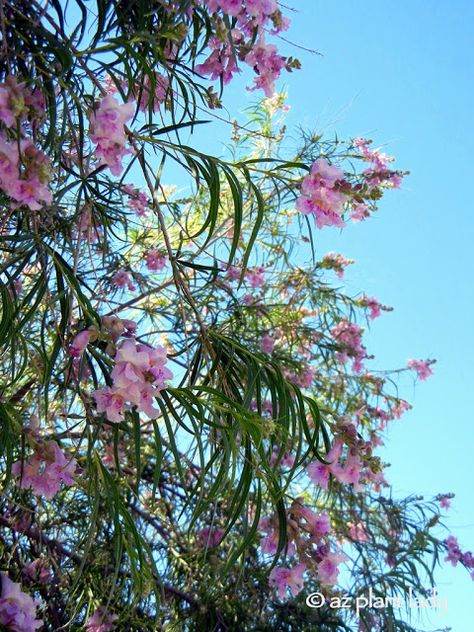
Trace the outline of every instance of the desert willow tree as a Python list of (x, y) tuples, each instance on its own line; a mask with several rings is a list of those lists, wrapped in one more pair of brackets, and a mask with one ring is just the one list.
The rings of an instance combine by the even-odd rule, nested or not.
[[(275, 0), (111, 1), (3, 0), (0, 4), (1, 51), (0, 62), (1, 382), (0, 625), (17, 632), (37, 630), (137, 631), (172, 630), (413, 630), (396, 601), (411, 589), (425, 597), (441, 555), (472, 570), (472, 555), (460, 551), (455, 538), (435, 534), (446, 495), (426, 502), (416, 496), (398, 501), (391, 496), (377, 451), (387, 424), (410, 407), (397, 393), (392, 375), (370, 370), (372, 359), (363, 343), (364, 328), (386, 308), (372, 297), (344, 295), (338, 279), (351, 262), (339, 254), (318, 252), (318, 231), (370, 218), (385, 190), (398, 187), (404, 174), (393, 168), (392, 160), (361, 138), (346, 143), (303, 133), (298, 145), (285, 139), (283, 98), (273, 90), (280, 73), (299, 67), (297, 60), (283, 57), (269, 40), (289, 25)], [(266, 96), (233, 131), (232, 159), (222, 160), (199, 148), (197, 139), (214, 135), (225, 84), (247, 66), (252, 88)], [(368, 589), (392, 602), (337, 607), (336, 595), (366, 596)], [(431, 361), (411, 360), (408, 367), (422, 379), (429, 377)], [(306, 596), (317, 591), (327, 603), (318, 609)], [(170, 186), (169, 173), (179, 181), (179, 190)]]

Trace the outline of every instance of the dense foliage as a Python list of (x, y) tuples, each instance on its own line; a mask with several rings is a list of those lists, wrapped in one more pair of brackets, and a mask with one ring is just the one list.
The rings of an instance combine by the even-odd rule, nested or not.
[[(399, 187), (405, 174), (367, 139), (332, 140), (304, 131), (298, 141), (286, 137), (284, 96), (274, 91), (280, 73), (300, 68), (298, 60), (282, 56), (268, 41), (290, 25), (274, 0), (120, 0), (73, 1), (6, 0), (0, 4), (0, 205), (1, 377), (0, 624), (13, 631), (85, 630), (89, 632), (175, 630), (414, 630), (404, 609), (407, 592), (426, 599), (434, 583), (433, 572), (442, 557), (474, 570), (474, 559), (440, 530), (440, 509), (449, 507), (449, 496), (393, 498), (378, 453), (387, 425), (411, 407), (396, 391), (396, 374), (374, 371), (362, 337), (370, 321), (390, 308), (363, 294), (353, 297), (342, 292), (340, 280), (351, 261), (339, 254), (318, 252), (318, 231), (369, 219), (387, 190)], [(232, 140), (227, 160), (201, 149), (218, 128), (225, 83), (244, 68), (264, 98), (247, 112), (247, 120), (231, 124)], [(423, 380), (432, 373), (432, 360), (410, 360), (406, 369)], [(306, 597), (314, 592), (324, 596), (327, 605), (315, 609)], [(385, 604), (361, 602), (370, 591)], [(350, 607), (336, 601), (344, 594), (351, 598)]]

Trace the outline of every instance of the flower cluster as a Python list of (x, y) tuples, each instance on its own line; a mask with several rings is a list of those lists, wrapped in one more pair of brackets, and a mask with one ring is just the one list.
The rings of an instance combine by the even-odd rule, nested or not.
[[(275, 90), (275, 82), (279, 77), (283, 69), (290, 70), (301, 67), (297, 59), (286, 58), (279, 54), (276, 45), (265, 43), (265, 32), (270, 21), (273, 25), (272, 34), (276, 34), (288, 28), (289, 20), (282, 15), (276, 0), (248, 0), (244, 3), (240, 0), (201, 0), (213, 16), (216, 34), (207, 42), (211, 53), (206, 60), (195, 67), (196, 72), (213, 80), (221, 78), (224, 84), (228, 84), (239, 69), (237, 64), (238, 60), (243, 61), (253, 69), (256, 75), (252, 89), (262, 89), (267, 97), (271, 97)], [(217, 14), (219, 12), (234, 19), (231, 30), (227, 29), (225, 21)]]
[(318, 461), (314, 462), (307, 466), (306, 470), (312, 482), (326, 490), (328, 489), (330, 475), (333, 475), (340, 483), (353, 485), (355, 491), (360, 491), (361, 487), (360, 482), (361, 473), (363, 465), (357, 453), (349, 451), (345, 463), (341, 464), (340, 459), (343, 449), (343, 445), (341, 441), (336, 441), (326, 456), (325, 460), (330, 464), (325, 464)]
[(248, 269), (245, 274), (246, 281), (247, 281), (253, 289), (260, 288), (265, 284), (265, 268), (259, 266), (252, 269)]
[(454, 567), (460, 562), (467, 568), (472, 570), (471, 577), (474, 581), (474, 557), (470, 551), (462, 552), (459, 546), (457, 538), (453, 536), (449, 536), (444, 542), (447, 547), (447, 556), (445, 557), (445, 561), (449, 561)]
[(358, 301), (358, 304), (369, 309), (369, 318), (372, 319), (378, 318), (381, 314), (381, 310), (386, 311), (391, 311), (392, 308), (382, 305), (376, 298), (368, 296), (364, 294)]
[(434, 373), (430, 367), (431, 362), (428, 360), (422, 360), (410, 359), (407, 364), (408, 368), (413, 369), (417, 374), (420, 380), (425, 380)]
[(166, 267), (168, 262), (168, 258), (158, 249), (152, 248), (145, 253), (145, 257), (146, 267), (151, 271), (155, 272), (160, 271)]
[(39, 210), (43, 204), (51, 204), (52, 196), (48, 188), (51, 175), (49, 158), (40, 150), (36, 148), (35, 143), (29, 138), (25, 137), (27, 122), (31, 122), (32, 126), (36, 126), (44, 115), (44, 101), (42, 93), (38, 90), (34, 92), (25, 85), (18, 83), (15, 77), (9, 76), (0, 86), (0, 120), (7, 129), (8, 133), (0, 131), (0, 188), (12, 199), (13, 207), (25, 205), (32, 210)]
[[(328, 514), (324, 512), (318, 514), (303, 504), (298, 498), (292, 505), (289, 510), (287, 525), (287, 543), (286, 552), (289, 557), (298, 554), (299, 562), (294, 568), (276, 567), (270, 572), (269, 583), (276, 589), (280, 599), (285, 599), (288, 588), (294, 596), (301, 591), (304, 582), (303, 575), (307, 571), (316, 575), (321, 586), (332, 586), (336, 584), (338, 575), (338, 565), (347, 559), (345, 555), (339, 552), (331, 550), (329, 537), (331, 533), (331, 526)], [(277, 550), (279, 538), (279, 531), (277, 515), (260, 520), (259, 529), (266, 534), (261, 539), (260, 545), (263, 553), (274, 555)]]
[(201, 546), (207, 548), (211, 548), (215, 547), (219, 545), (223, 538), (225, 533), (223, 529), (219, 527), (204, 527), (198, 532), (198, 536)]
[(148, 197), (145, 193), (141, 191), (137, 188), (131, 185), (127, 184), (123, 188), (124, 193), (128, 196), (128, 207), (139, 217), (146, 216), (149, 210), (150, 205)]
[(113, 95), (108, 94), (99, 101), (99, 103), (91, 115), (90, 120), (89, 134), (92, 141), (96, 144), (95, 155), (99, 161), (99, 165), (107, 165), (114, 176), (119, 176), (123, 170), (122, 162), (122, 158), (130, 152), (125, 148), (126, 140), (124, 125), (130, 120), (133, 115), (135, 110), (135, 106), (133, 102), (129, 102), (121, 104)]
[(101, 606), (96, 609), (92, 615), (88, 617), (87, 621), (85, 623), (85, 628), (86, 632), (113, 632), (116, 628), (115, 622), (116, 622), (119, 616), (108, 612), (104, 606)]
[(345, 258), (344, 256), (338, 253), (329, 252), (324, 256), (319, 265), (323, 268), (328, 269), (334, 270), (339, 278), (343, 278), (346, 267), (354, 262), (354, 260)]
[(159, 110), (160, 104), (164, 103), (169, 90), (170, 85), (169, 78), (159, 73), (154, 73), (154, 86), (148, 75), (145, 75), (142, 83), (138, 84), (136, 88), (137, 95), (137, 99), (139, 103), (139, 109), (142, 111), (150, 110), (150, 106), (153, 112), (157, 112)]
[(272, 97), (275, 91), (275, 81), (279, 78), (282, 69), (286, 68), (286, 59), (278, 53), (276, 46), (271, 44), (266, 44), (263, 35), (260, 38), (245, 57), (245, 62), (252, 67), (257, 75), (254, 79), (254, 85), (253, 90), (258, 89), (262, 89), (266, 97)]
[(344, 211), (344, 205), (347, 201), (347, 195), (340, 190), (340, 186), (344, 181), (344, 174), (339, 168), (331, 165), (325, 160), (321, 158), (314, 162), (308, 175), (303, 178), (301, 185), (301, 196), (297, 199), (296, 208), (304, 215), (313, 214), (318, 227), (329, 226), (343, 227), (345, 224), (342, 218)]
[(51, 571), (50, 564), (47, 559), (43, 558), (37, 558), (30, 563), (23, 567), (22, 572), (24, 576), (35, 582), (40, 584), (45, 585), (52, 579), (52, 575)]
[(160, 391), (166, 388), (168, 380), (172, 379), (173, 374), (165, 365), (167, 361), (166, 349), (160, 346), (153, 348), (138, 343), (134, 340), (124, 340), (118, 348), (115, 358), (115, 366), (111, 374), (113, 385), (104, 389), (96, 390), (93, 395), (99, 413), (104, 413), (108, 420), (115, 423), (123, 421), (125, 411), (135, 407), (138, 412), (142, 412), (151, 419), (156, 419), (159, 412), (153, 405), (154, 398), (160, 397)]
[(362, 343), (362, 339), (363, 329), (356, 324), (351, 322), (346, 319), (342, 319), (339, 323), (332, 328), (331, 334), (335, 341), (340, 345), (340, 349), (336, 355), (336, 360), (342, 364), (346, 363), (349, 358), (353, 358), (353, 363), (352, 367), (355, 372), (360, 372), (362, 369), (362, 361), (367, 355), (366, 349)]
[(262, 338), (260, 342), (260, 348), (263, 353), (271, 354), (273, 350), (274, 344), (274, 340), (270, 335), (266, 334), (262, 337)]
[(17, 77), (9, 76), (5, 78), (5, 82), (0, 84), (0, 121), (8, 128), (15, 128), (18, 124), (22, 125), (28, 121), (34, 124), (38, 123), (44, 116), (45, 104), (42, 92), (39, 90), (32, 91), (23, 83), (18, 83)]
[(0, 623), (13, 632), (33, 632), (43, 626), (43, 620), (36, 618), (36, 609), (40, 606), (40, 602), (21, 590), (21, 585), (10, 580), (6, 574), (2, 572), (1, 577), (0, 612)]
[(121, 289), (127, 287), (129, 291), (135, 291), (136, 288), (132, 281), (129, 273), (125, 270), (120, 270), (115, 273), (112, 279), (112, 285), (113, 285)]
[(382, 187), (399, 188), (403, 179), (404, 173), (399, 171), (392, 170), (388, 168), (389, 163), (393, 162), (394, 158), (386, 155), (378, 150), (369, 149), (372, 141), (361, 138), (357, 138), (352, 142), (358, 150), (365, 161), (371, 163), (371, 166), (366, 169), (363, 173), (366, 185), (369, 190)]
[(49, 441), (43, 444), (38, 445), (33, 455), (26, 461), (17, 461), (12, 464), (12, 474), (20, 479), (19, 483), (21, 488), (31, 488), (36, 495), (42, 495), (48, 499), (53, 498), (59, 490), (62, 482), (67, 486), (74, 485), (74, 475), (76, 468), (76, 463), (75, 459), (65, 455), (59, 446), (55, 441)]

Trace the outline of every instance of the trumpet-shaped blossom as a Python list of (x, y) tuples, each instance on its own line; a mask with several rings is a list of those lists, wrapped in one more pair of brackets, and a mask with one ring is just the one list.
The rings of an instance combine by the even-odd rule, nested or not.
[(339, 573), (338, 565), (347, 560), (347, 556), (339, 552), (330, 552), (325, 554), (322, 560), (318, 563), (317, 568), (318, 579), (321, 585), (325, 587), (328, 586), (333, 586), (336, 584)]
[(123, 189), (124, 193), (128, 196), (129, 199), (128, 204), (129, 208), (139, 217), (143, 217), (148, 213), (149, 209), (149, 200), (147, 195), (143, 192), (136, 188), (131, 185), (125, 185)]
[(356, 324), (351, 322), (346, 319), (342, 319), (339, 323), (332, 328), (331, 335), (342, 348), (336, 355), (337, 360), (341, 363), (346, 363), (349, 357), (353, 359), (353, 363), (352, 367), (355, 372), (360, 372), (362, 369), (362, 361), (366, 356), (366, 350), (362, 343), (362, 336), (363, 330)]
[(108, 94), (102, 98), (90, 118), (89, 134), (92, 141), (96, 144), (95, 155), (99, 161), (99, 164), (108, 166), (113, 175), (119, 176), (123, 170), (122, 159), (126, 154), (131, 153), (125, 148), (126, 140), (124, 126), (132, 117), (135, 110), (135, 105), (131, 102), (121, 104), (112, 94)]
[(136, 289), (131, 279), (130, 275), (127, 271), (123, 270), (119, 270), (112, 279), (112, 284), (119, 288), (123, 289), (127, 286), (129, 291), (135, 291)]
[(306, 565), (301, 563), (292, 568), (278, 567), (274, 567), (270, 573), (269, 578), (269, 585), (275, 588), (278, 595), (281, 600), (286, 599), (288, 590), (295, 596), (300, 593), (303, 588), (304, 582), (304, 574), (306, 570)]
[(342, 443), (337, 440), (327, 454), (325, 459), (329, 464), (322, 463), (319, 461), (315, 461), (307, 466), (306, 471), (313, 483), (320, 486), (326, 490), (328, 489), (330, 474), (334, 472), (338, 465), (338, 461), (342, 453)]
[(12, 207), (26, 205), (32, 210), (39, 210), (43, 203), (51, 204), (52, 196), (48, 188), (50, 177), (50, 162), (47, 156), (35, 147), (32, 141), (25, 139), (18, 141), (8, 141), (4, 135), (0, 133), (0, 186), (13, 202)]
[(101, 606), (96, 609), (92, 615), (88, 617), (87, 621), (85, 623), (85, 628), (87, 632), (112, 632), (117, 629), (115, 623), (118, 619), (118, 616), (108, 612), (104, 606)]
[(348, 196), (338, 189), (338, 183), (344, 182), (344, 174), (339, 168), (331, 165), (322, 158), (314, 162), (308, 175), (303, 178), (301, 185), (301, 196), (297, 199), (296, 207), (303, 215), (314, 214), (318, 228), (325, 226), (336, 226), (341, 227), (345, 225), (342, 217)]
[(450, 536), (444, 541), (448, 548), (447, 555), (445, 558), (445, 561), (449, 561), (453, 566), (455, 566), (460, 562), (462, 558), (462, 553), (460, 548), (458, 542), (457, 538), (453, 536)]
[(263, 286), (265, 282), (265, 269), (260, 266), (253, 269), (247, 270), (245, 277), (248, 282), (252, 288), (259, 288)]
[(39, 448), (30, 458), (23, 462), (17, 461), (12, 464), (12, 474), (20, 479), (19, 484), (21, 488), (31, 488), (36, 495), (42, 495), (48, 499), (53, 498), (59, 490), (62, 482), (67, 486), (74, 485), (74, 475), (76, 468), (76, 461), (72, 458), (66, 456), (57, 443), (53, 441), (49, 441)]
[(440, 508), (448, 510), (451, 506), (450, 499), (450, 497), (445, 495), (441, 495), (438, 499), (439, 504)]
[(349, 524), (349, 534), (350, 538), (354, 541), (361, 542), (365, 542), (369, 540), (366, 530), (362, 522), (354, 524)]
[(138, 344), (133, 340), (129, 339), (123, 341), (118, 349), (115, 359), (115, 366), (111, 373), (113, 385), (94, 392), (93, 396), (99, 413), (104, 413), (108, 420), (117, 423), (122, 421), (124, 412), (136, 406), (138, 412), (143, 412), (151, 419), (156, 419), (159, 412), (154, 405), (154, 398), (160, 397), (160, 391), (166, 388), (168, 380), (172, 379), (173, 374), (165, 365), (167, 361), (166, 350), (162, 347), (152, 348), (142, 344)]
[[(277, 552), (279, 540), (279, 530), (274, 518), (266, 517), (261, 519), (258, 526), (261, 531), (264, 532), (260, 540), (260, 546), (263, 553), (273, 555)], [(287, 533), (287, 539), (286, 552), (288, 556), (294, 555), (296, 549), (294, 543), (291, 541), (292, 533)]]
[(429, 365), (431, 363), (427, 360), (420, 360), (410, 359), (407, 364), (408, 368), (415, 370), (420, 380), (425, 380), (433, 374), (433, 372)]
[(345, 258), (344, 256), (338, 253), (329, 252), (320, 262), (321, 267), (334, 270), (339, 278), (343, 278), (346, 267), (354, 262), (353, 260)]
[(381, 314), (381, 309), (382, 305), (378, 302), (376, 298), (372, 297), (368, 297), (365, 293), (360, 300), (360, 304), (365, 307), (369, 308), (369, 318), (372, 319), (378, 318)]
[(41, 584), (45, 585), (51, 580), (52, 576), (51, 569), (49, 564), (47, 560), (42, 558), (38, 558), (33, 561), (25, 566), (24, 566), (22, 570), (23, 574), (32, 580)]
[(263, 353), (267, 353), (268, 354), (272, 353), (274, 345), (274, 341), (272, 337), (267, 334), (265, 334), (262, 338), (260, 342), (260, 348)]
[(88, 345), (93, 334), (92, 330), (84, 330), (77, 334), (74, 338), (71, 344), (69, 351), (71, 357), (76, 358), (80, 357)]
[(21, 585), (10, 580), (6, 574), (2, 572), (1, 578), (0, 613), (0, 623), (12, 632), (33, 632), (43, 626), (43, 621), (36, 618), (36, 610), (39, 606), (40, 602), (21, 590)]
[(198, 536), (200, 543), (203, 547), (210, 548), (215, 547), (219, 545), (223, 538), (225, 533), (223, 529), (218, 527), (204, 527), (198, 532)]
[(160, 104), (164, 102), (169, 89), (169, 78), (159, 73), (155, 73), (155, 86), (153, 90), (151, 79), (147, 74), (142, 83), (137, 85), (136, 90), (137, 97), (139, 97), (139, 109), (142, 111), (148, 110), (152, 104), (152, 112), (158, 112)]
[(146, 266), (149, 270), (154, 271), (159, 271), (165, 268), (168, 262), (168, 258), (159, 250), (154, 248), (147, 251), (145, 255)]
[(271, 44), (266, 44), (262, 35), (256, 43), (245, 57), (245, 62), (252, 67), (257, 75), (254, 79), (254, 85), (251, 90), (262, 89), (266, 97), (271, 97), (275, 91), (275, 82), (279, 77), (286, 64), (286, 59), (278, 53), (276, 46)]
[(11, 128), (16, 127), (17, 123), (23, 123), (28, 120), (37, 121), (41, 119), (44, 115), (45, 104), (43, 93), (39, 90), (32, 91), (25, 83), (18, 83), (17, 77), (11, 76), (7, 76), (4, 83), (0, 83), (0, 120), (6, 127)]

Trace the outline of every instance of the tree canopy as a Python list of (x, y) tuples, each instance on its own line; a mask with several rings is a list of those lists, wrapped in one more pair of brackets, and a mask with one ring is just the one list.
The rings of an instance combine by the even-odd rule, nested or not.
[[(74, 630), (88, 631), (223, 630), (416, 630), (407, 613), (406, 595), (429, 599), (436, 567), (444, 559), (474, 572), (474, 560), (439, 523), (451, 496), (396, 498), (391, 492), (380, 453), (387, 426), (411, 407), (396, 387), (399, 371), (409, 371), (421, 381), (431, 376), (434, 360), (412, 360), (398, 371), (377, 371), (362, 338), (371, 321), (391, 308), (364, 294), (348, 295), (339, 282), (352, 261), (337, 252), (320, 253), (318, 231), (371, 219), (386, 192), (399, 188), (406, 173), (368, 139), (325, 138), (312, 130), (288, 131), (285, 124), (286, 99), (274, 86), (282, 73), (300, 69), (299, 60), (281, 55), (275, 42), (290, 25), (283, 6), (272, 0), (45, 0), (4, 0), (0, 5), (0, 293), (0, 479), (0, 625), (15, 632)], [(224, 115), (225, 87), (237, 72), (246, 73), (255, 102), (240, 121), (229, 120), (229, 150), (223, 158), (202, 149)]]

